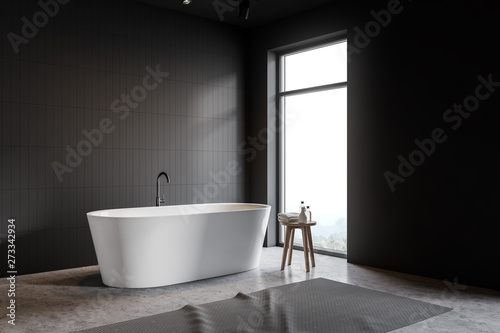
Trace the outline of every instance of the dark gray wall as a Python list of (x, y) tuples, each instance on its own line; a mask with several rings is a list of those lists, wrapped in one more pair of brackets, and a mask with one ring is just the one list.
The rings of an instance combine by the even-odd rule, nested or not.
[[(499, 51), (494, 42), (497, 38), (499, 14), (488, 1), (424, 1), (420, 2), (401, 2), (403, 10), (393, 17), (391, 23), (358, 54), (353, 54), (349, 69), (348, 103), (349, 107), (348, 200), (348, 258), (350, 262), (379, 267), (459, 282), (500, 289), (497, 264), (500, 260), (496, 224), (500, 221), (498, 209), (500, 176), (498, 172), (500, 165), (496, 156), (500, 146), (498, 135), (500, 91), (493, 92), (484, 87), (477, 89), (481, 82), (478, 77), (488, 78), (490, 74), (495, 82), (500, 82)], [(433, 153), (418, 162), (419, 149), (414, 140), (428, 140), (435, 129), (441, 129), (448, 139), (442, 143), (436, 143)], [(401, 169), (405, 181), (396, 183), (393, 192), (383, 175), (388, 171), (398, 175), (399, 157), (409, 160), (412, 156), (418, 165), (413, 172)], [(366, 23), (374, 19), (368, 10), (385, 8), (384, 1), (377, 6), (367, 7), (363, 19), (355, 23), (363, 30)], [(452, 111), (457, 106), (465, 103), (473, 111), (469, 112), (464, 105), (464, 117)], [(350, 29), (349, 42), (355, 43), (357, 34), (354, 28)], [(479, 92), (479, 96), (490, 94), (482, 101), (475, 96)]]
[[(491, 74), (494, 81), (500, 82), (499, 52), (496, 48), (498, 13), (485, 1), (440, 2), (378, 1), (364, 7), (359, 1), (349, 9), (339, 3), (284, 20), (253, 31), (252, 56), (253, 71), (250, 131), (252, 136), (267, 125), (267, 50), (344, 29), (348, 29), (348, 42), (352, 53), (348, 68), (348, 262), (366, 265), (464, 283), (500, 289), (497, 264), (500, 260), (496, 225), (499, 220), (499, 163), (495, 160), (500, 144), (498, 137), (500, 91), (492, 92), (458, 128), (456, 119), (445, 121), (443, 116), (454, 103), (463, 103), (468, 96), (474, 96), (479, 83), (478, 76), (486, 78)], [(387, 171), (398, 173), (398, 155), (408, 158), (417, 147), (414, 141), (428, 139), (435, 128), (441, 128), (447, 137), (403, 183), (397, 183), (393, 193), (383, 175)], [(250, 196), (253, 201), (274, 201), (266, 191), (267, 181), (275, 176), (267, 171), (268, 149), (259, 153), (249, 169), (252, 186)], [(396, 3), (390, 22), (379, 30), (375, 29), (373, 11), (377, 13)], [(358, 29), (364, 32), (368, 24), (371, 36), (369, 42), (358, 36)], [(268, 244), (273, 244), (276, 230), (272, 222), (268, 232)], [(481, 95), (489, 92), (484, 88), (480, 88)]]
[[(245, 202), (245, 166), (237, 149), (237, 143), (243, 141), (245, 128), (244, 81), (245, 31), (214, 22), (125, 1), (72, 1), (59, 7), (58, 13), (31, 38), (15, 52), (7, 36), (10, 31), (21, 36), (24, 16), (32, 22), (33, 15), (41, 10), (36, 1), (2, 1), (0, 11), (0, 113), (1, 133), (0, 152), (1, 252), (6, 254), (7, 219), (16, 218), (16, 257), (18, 274), (22, 274), (97, 264), (85, 213), (99, 209), (155, 205), (156, 177), (161, 170), (170, 174), (171, 184), (165, 187), (167, 204), (180, 204), (196, 202)], [(102, 119), (109, 119), (113, 132), (95, 136), (91, 153), (73, 162), (72, 172), (64, 173), (60, 182), (51, 165), (55, 161), (66, 164), (67, 146), (76, 150), (82, 140), (88, 140), (81, 131), (99, 129)], [(216, 185), (211, 173), (222, 173), (233, 159), (242, 169), (225, 184)], [(157, 64), (161, 71), (170, 73), (161, 83), (149, 77), (144, 90), (143, 78), (148, 74), (147, 65), (156, 70)], [(123, 94), (132, 95), (128, 114), (124, 112), (127, 103), (112, 104)], [(203, 192), (205, 197), (197, 196), (195, 190)], [(123, 108), (121, 112), (113, 112), (113, 108)]]

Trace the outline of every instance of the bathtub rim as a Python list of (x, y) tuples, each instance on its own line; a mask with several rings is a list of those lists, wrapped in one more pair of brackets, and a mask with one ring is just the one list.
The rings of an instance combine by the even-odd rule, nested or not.
[(151, 210), (164, 208), (169, 207), (181, 207), (204, 206), (249, 206), (245, 209), (230, 210), (226, 210), (205, 212), (195, 212), (187, 214), (185, 216), (194, 215), (215, 214), (235, 212), (252, 211), (260, 210), (264, 209), (271, 209), (271, 206), (267, 204), (249, 203), (199, 203), (197, 204), (168, 205), (162, 206), (146, 206), (123, 208), (116, 208), (97, 210), (85, 213), (87, 217), (91, 217), (113, 219), (132, 219), (140, 217), (143, 218), (154, 218), (170, 216), (179, 216), (184, 214), (156, 215), (148, 214), (132, 216), (123, 216), (103, 215), (103, 212), (115, 211), (132, 210)]

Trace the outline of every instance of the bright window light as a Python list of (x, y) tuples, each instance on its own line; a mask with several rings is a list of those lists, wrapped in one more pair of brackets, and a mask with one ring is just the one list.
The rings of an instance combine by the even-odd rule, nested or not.
[(344, 42), (288, 55), (284, 57), (284, 65), (286, 69), (284, 77), (284, 90), (287, 91), (347, 81), (347, 43)]

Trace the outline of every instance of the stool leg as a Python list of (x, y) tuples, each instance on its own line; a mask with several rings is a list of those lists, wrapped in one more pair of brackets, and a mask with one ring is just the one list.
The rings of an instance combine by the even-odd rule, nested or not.
[(281, 270), (284, 270), (284, 268), (286, 260), (287, 251), (289, 243), (290, 233), (290, 228), (288, 227), (286, 227), (285, 243), (284, 243), (282, 259)]
[(302, 227), (301, 230), (302, 230), (303, 238), (303, 240), (304, 253), (306, 268), (306, 272), (309, 272), (310, 270), (309, 264), (308, 247), (308, 237), (307, 232), (305, 227)]
[(291, 265), (292, 256), (293, 250), (294, 238), (295, 228), (291, 228), (291, 232), (289, 246), (288, 263), (288, 265)]
[(309, 245), (309, 251), (311, 259), (312, 267), (315, 267), (315, 263), (314, 252), (312, 238), (311, 232), (311, 228), (309, 227), (305, 228), (307, 229)]

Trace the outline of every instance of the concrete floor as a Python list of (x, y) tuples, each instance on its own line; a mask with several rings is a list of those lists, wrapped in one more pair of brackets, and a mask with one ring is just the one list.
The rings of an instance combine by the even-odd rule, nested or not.
[(188, 304), (201, 304), (233, 297), (239, 292), (249, 293), (271, 287), (321, 277), (337, 281), (453, 308), (452, 311), (393, 332), (500, 332), (500, 292), (458, 284), (454, 281), (442, 281), (350, 264), (344, 259), (316, 254), (316, 266), (309, 273), (305, 272), (303, 252), (294, 250), (292, 265), (280, 271), (282, 247), (263, 248), (260, 267), (247, 272), (171, 286), (145, 289), (120, 289), (107, 287), (102, 284), (97, 266), (18, 276), (16, 280), (16, 326), (9, 325), (5, 313), (8, 302), (7, 292), (9, 283), (4, 278), (0, 283), (1, 296), (0, 298), (1, 310), (0, 332), (69, 332), (127, 320), (174, 310)]

